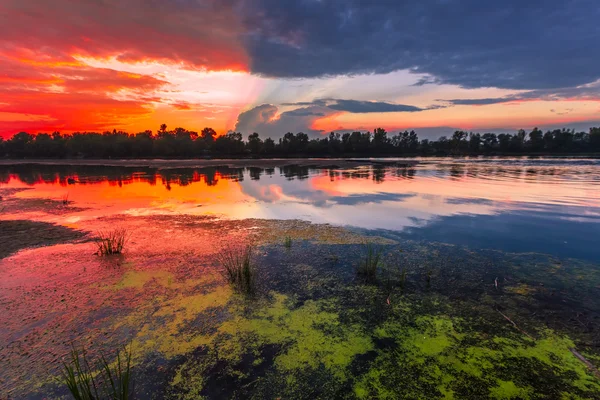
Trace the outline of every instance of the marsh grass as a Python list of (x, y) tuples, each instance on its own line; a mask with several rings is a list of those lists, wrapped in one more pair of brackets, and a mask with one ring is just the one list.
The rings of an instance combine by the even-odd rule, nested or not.
[(431, 286), (431, 277), (432, 279), (433, 270), (431, 269), (427, 269), (426, 274), (426, 284), (428, 288)]
[(381, 260), (381, 251), (375, 247), (372, 243), (367, 243), (365, 246), (365, 254), (359, 265), (357, 271), (358, 275), (364, 278), (368, 282), (373, 282), (377, 280), (377, 275)]
[(400, 272), (399, 280), (399, 284), (400, 290), (403, 292), (405, 290), (406, 284), (407, 268), (405, 267), (403, 267)]
[(118, 254), (122, 254), (124, 247), (128, 237), (128, 231), (124, 228), (118, 228), (113, 230), (104, 232), (99, 232), (98, 236), (95, 240), (96, 245), (98, 249), (97, 254), (102, 256), (109, 255)]
[(70, 363), (63, 363), (64, 367), (62, 375), (62, 380), (75, 400), (94, 400), (98, 399), (127, 400), (133, 398), (134, 387), (131, 369), (131, 364), (132, 352), (124, 346), (123, 355), (117, 350), (116, 359), (113, 366), (108, 362), (104, 355), (91, 364), (89, 362), (84, 349), (81, 352), (74, 348), (72, 349)]
[(286, 236), (284, 240), (284, 247), (287, 249), (291, 249), (292, 245), (292, 238), (290, 236)]
[(222, 267), (222, 273), (225, 279), (238, 291), (245, 294), (254, 294), (256, 291), (256, 282), (257, 274), (256, 267), (252, 261), (252, 255), (253, 247), (249, 245), (244, 247), (226, 247), (220, 250), (217, 254), (217, 258)]

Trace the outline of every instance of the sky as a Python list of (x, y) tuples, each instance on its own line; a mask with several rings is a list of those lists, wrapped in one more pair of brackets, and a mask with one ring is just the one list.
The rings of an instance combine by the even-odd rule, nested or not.
[(17, 132), (87, 131), (122, 130), (132, 133), (158, 129), (161, 124), (198, 131), (209, 125), (221, 134), (231, 130), (277, 138), (290, 131), (308, 133), (312, 138), (334, 131), (372, 130), (380, 126), (391, 132), (414, 128), (421, 137), (437, 138), (457, 129), (500, 132), (534, 128), (574, 128), (581, 131), (600, 124), (600, 8), (596, 0), (372, 0), (1, 0), (0, 13), (0, 136), (7, 138)]

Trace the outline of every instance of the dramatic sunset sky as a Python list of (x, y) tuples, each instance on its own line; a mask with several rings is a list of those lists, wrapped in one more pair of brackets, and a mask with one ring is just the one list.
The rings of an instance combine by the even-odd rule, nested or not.
[(380, 126), (392, 131), (415, 129), (421, 137), (437, 137), (458, 128), (481, 131), (511, 131), (534, 126), (585, 129), (600, 124), (600, 7), (597, 0), (330, 0), (0, 0), (0, 135), (6, 138), (19, 131), (29, 132), (126, 130), (131, 133), (158, 128), (161, 123), (198, 131), (209, 125), (221, 133), (231, 130), (277, 137), (288, 131), (303, 131), (313, 136), (329, 131), (368, 130)]

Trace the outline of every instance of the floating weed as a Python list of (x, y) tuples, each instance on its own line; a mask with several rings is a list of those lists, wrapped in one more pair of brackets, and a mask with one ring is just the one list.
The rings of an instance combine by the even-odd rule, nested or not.
[(245, 294), (254, 294), (256, 287), (256, 277), (257, 275), (256, 268), (251, 259), (252, 251), (252, 246), (249, 245), (242, 248), (228, 247), (222, 249), (218, 252), (217, 257), (219, 262), (223, 268), (222, 274), (228, 282), (238, 291)]
[(358, 268), (357, 273), (361, 276), (368, 282), (374, 282), (377, 277), (377, 272), (381, 259), (381, 251), (375, 248), (374, 244), (368, 243), (366, 246), (366, 253)]
[(133, 383), (131, 369), (131, 361), (132, 355), (131, 351), (126, 348), (123, 349), (124, 356), (117, 350), (115, 365), (111, 366), (104, 355), (101, 354), (100, 358), (91, 365), (87, 358), (85, 348), (81, 352), (74, 348), (71, 352), (71, 360), (70, 364), (64, 363), (64, 368), (62, 376), (62, 380), (75, 400), (93, 400), (103, 398), (117, 400), (126, 400), (133, 397)]
[(99, 232), (95, 242), (98, 249), (97, 254), (103, 256), (117, 254), (121, 254), (128, 237), (128, 231), (124, 228), (118, 228), (113, 230), (105, 232)]

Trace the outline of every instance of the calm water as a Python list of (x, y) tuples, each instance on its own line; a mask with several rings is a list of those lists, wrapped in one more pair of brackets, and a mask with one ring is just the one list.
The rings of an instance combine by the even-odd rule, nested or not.
[[(331, 399), (335, 398), (600, 399), (600, 373), (588, 366), (600, 364), (600, 161), (591, 159), (423, 159), (413, 167), (368, 166), (346, 169), (286, 167), (269, 169), (250, 168), (172, 169), (24, 165), (0, 168), (0, 328), (0, 398), (61, 398), (67, 391), (58, 378), (73, 346), (85, 347), (91, 355), (110, 354), (127, 343), (133, 348), (137, 399), (253, 398)], [(256, 295), (244, 297), (223, 280), (220, 258), (231, 244), (255, 244), (251, 257), (256, 266)], [(98, 257), (92, 238), (117, 227), (126, 228), (128, 240), (123, 255)], [(370, 248), (382, 255), (372, 282), (358, 272)], [(284, 247), (283, 237), (294, 242)]]
[(0, 167), (0, 186), (6, 188), (32, 188), (18, 193), (19, 197), (60, 199), (65, 196), (82, 210), (68, 215), (37, 215), (34, 209), (30, 214), (35, 218), (74, 225), (87, 219), (118, 213), (133, 215), (169, 214), (218, 215), (227, 218), (300, 219), (360, 228), (397, 231), (408, 238), (464, 245), (471, 248), (487, 248), (518, 252), (540, 252), (558, 256), (600, 261), (600, 247), (596, 244), (600, 233), (600, 159), (531, 158), (477, 159), (422, 159), (417, 166), (408, 168), (368, 166), (351, 169), (317, 169), (302, 167), (231, 169), (227, 168), (162, 170), (141, 168), (28, 166)]

